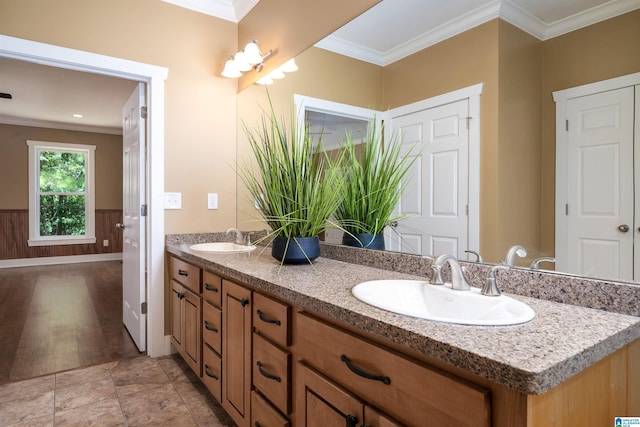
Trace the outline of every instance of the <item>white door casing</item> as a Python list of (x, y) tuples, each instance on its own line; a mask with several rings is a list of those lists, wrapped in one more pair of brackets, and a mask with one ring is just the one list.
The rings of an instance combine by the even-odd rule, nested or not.
[(145, 217), (141, 215), (141, 210), (145, 202), (145, 135), (146, 123), (141, 110), (145, 103), (145, 84), (139, 83), (122, 110), (123, 122), (123, 277), (123, 322), (140, 351), (146, 351), (146, 315), (142, 313), (141, 304), (146, 303), (145, 232), (146, 228)]
[[(638, 133), (640, 117), (638, 95), (640, 72), (629, 75), (555, 92), (553, 96), (556, 103), (556, 215), (555, 246), (556, 269), (560, 271), (615, 280), (632, 280), (638, 277), (640, 251), (636, 250), (638, 241), (638, 208), (639, 192), (634, 190), (634, 177), (637, 190), (639, 177), (635, 170), (640, 166), (638, 149), (633, 148), (638, 142)], [(628, 232), (623, 232), (624, 226), (628, 226)]]
[(479, 250), (479, 97), (483, 85), (477, 85), (417, 103), (391, 110), (385, 116), (387, 140), (394, 132), (402, 137), (405, 152), (412, 149), (420, 157), (414, 164), (397, 209), (398, 213), (410, 215), (398, 222), (398, 226), (386, 232), (387, 247), (392, 250), (434, 256), (445, 253), (451, 254), (461, 259), (467, 259), (466, 249)]

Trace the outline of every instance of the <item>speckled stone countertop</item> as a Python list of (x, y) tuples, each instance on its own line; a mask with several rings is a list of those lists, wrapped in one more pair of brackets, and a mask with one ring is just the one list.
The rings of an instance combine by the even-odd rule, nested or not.
[(271, 257), (269, 249), (263, 251), (261, 246), (252, 253), (234, 254), (209, 254), (190, 250), (189, 245), (167, 240), (167, 252), (263, 291), (369, 332), (433, 358), (458, 367), (500, 384), (528, 394), (542, 394), (622, 347), (640, 338), (640, 317), (512, 294), (509, 295), (530, 305), (536, 313), (534, 320), (525, 324), (499, 327), (465, 326), (429, 321), (396, 314), (367, 305), (353, 297), (350, 290), (356, 284), (367, 280), (386, 279), (425, 279), (426, 271), (415, 271), (411, 274), (340, 261), (324, 257), (318, 258), (312, 265), (282, 266)]

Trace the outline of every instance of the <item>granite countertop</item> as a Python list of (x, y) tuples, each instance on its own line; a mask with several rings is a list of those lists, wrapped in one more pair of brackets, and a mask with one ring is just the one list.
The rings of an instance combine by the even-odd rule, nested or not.
[(507, 295), (526, 303), (534, 309), (536, 316), (531, 322), (510, 326), (467, 326), (436, 322), (400, 315), (370, 306), (353, 297), (350, 290), (356, 284), (364, 281), (382, 279), (425, 279), (425, 277), (358, 265), (321, 257), (311, 265), (283, 266), (261, 247), (251, 253), (235, 254), (210, 254), (189, 250), (189, 245), (169, 244), (166, 248), (167, 252), (246, 284), (381, 337), (433, 358), (466, 370), (492, 381), (528, 394), (542, 394), (622, 347), (640, 338), (640, 317), (604, 311), (512, 294)]

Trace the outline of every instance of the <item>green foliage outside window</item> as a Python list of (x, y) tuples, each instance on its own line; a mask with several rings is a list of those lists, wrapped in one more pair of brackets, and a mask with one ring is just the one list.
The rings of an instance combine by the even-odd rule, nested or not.
[(40, 236), (85, 235), (85, 185), (86, 181), (85, 172), (85, 155), (80, 153), (57, 151), (46, 151), (42, 150), (39, 157), (40, 165), (39, 183), (40, 195)]

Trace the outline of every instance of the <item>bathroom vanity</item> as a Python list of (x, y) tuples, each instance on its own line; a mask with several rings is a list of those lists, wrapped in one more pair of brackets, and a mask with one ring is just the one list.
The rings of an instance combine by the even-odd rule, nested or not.
[[(196, 299), (187, 310), (178, 295), (167, 300), (173, 344), (239, 426), (424, 426), (435, 425), (515, 427), (535, 426), (612, 425), (614, 416), (640, 415), (640, 317), (510, 294), (533, 308), (537, 317), (527, 323), (509, 326), (467, 326), (429, 321), (396, 314), (367, 305), (351, 295), (351, 288), (360, 282), (383, 279), (424, 279), (429, 270), (429, 259), (404, 255), (403, 262), (416, 263), (409, 268), (414, 274), (350, 263), (322, 256), (312, 265), (282, 266), (261, 247), (250, 253), (212, 254), (191, 251), (188, 244), (167, 243), (167, 296), (188, 290)], [(173, 329), (179, 329), (183, 344), (176, 342)], [(192, 287), (181, 271), (189, 271), (188, 278), (198, 283)]]

